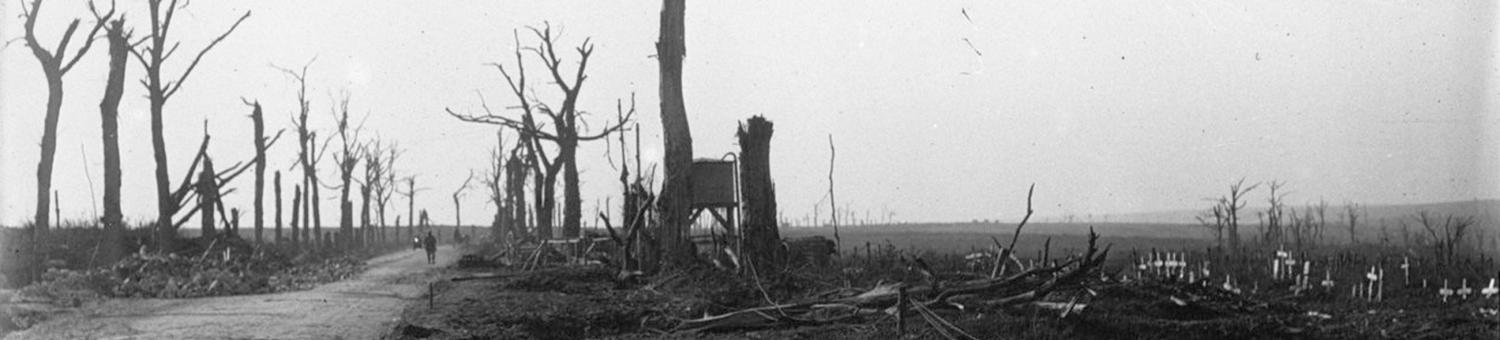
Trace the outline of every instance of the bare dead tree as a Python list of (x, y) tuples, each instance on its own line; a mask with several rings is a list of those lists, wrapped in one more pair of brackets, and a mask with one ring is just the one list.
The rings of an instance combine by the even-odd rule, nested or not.
[[(300, 165), (302, 176), (302, 190), (299, 195), (301, 204), (300, 215), (294, 211), (292, 218), (294, 222), (300, 220), (302, 228), (301, 241), (317, 244), (316, 240), (321, 238), (319, 196), (319, 185), (317, 165), (322, 158), (322, 153), (317, 151), (316, 144), (316, 133), (309, 128), (308, 121), (311, 104), (307, 96), (307, 70), (316, 58), (305, 63), (298, 71), (273, 65), (271, 66), (281, 71), (297, 83), (298, 87), (297, 98), (299, 105), (299, 111), (291, 118), (296, 129), (299, 144), (298, 163), (294, 168)], [(294, 229), (293, 241), (297, 241), (299, 237)], [(317, 230), (313, 230), (314, 224), (318, 226)], [(309, 231), (314, 231), (313, 235), (309, 235)]]
[(181, 8), (176, 0), (170, 0), (163, 6), (163, 0), (147, 0), (148, 4), (151, 32), (145, 39), (132, 44), (131, 52), (146, 70), (146, 78), (142, 82), (147, 90), (150, 103), (153, 155), (156, 166), (155, 174), (158, 204), (158, 247), (161, 252), (170, 251), (177, 231), (172, 225), (171, 219), (181, 207), (172, 197), (163, 124), (164, 109), (168, 100), (178, 92), (206, 54), (220, 43), (251, 15), (248, 10), (231, 26), (200, 50), (184, 70), (173, 80), (163, 80), (167, 60), (176, 52), (181, 42), (168, 45), (168, 34), (177, 10)]
[(416, 223), (418, 219), (414, 208), (415, 204), (415, 197), (416, 193), (426, 190), (426, 188), (417, 188), (415, 185), (415, 181), (416, 175), (404, 177), (408, 186), (407, 190), (404, 192), (398, 191), (396, 192), (406, 197), (408, 202), (408, 219), (407, 223), (408, 225), (406, 238), (411, 238), (417, 236), (416, 229)]
[(92, 29), (82, 38), (84, 44), (68, 58), (69, 45), (80, 24), (80, 19), (73, 19), (64, 32), (56, 47), (51, 50), (38, 41), (36, 24), (43, 4), (41, 0), (33, 0), (28, 7), (26, 2), (21, 2), (25, 45), (29, 47), (32, 53), (41, 65), (48, 87), (47, 105), (44, 120), (41, 154), (37, 169), (36, 213), (33, 222), (33, 246), (38, 247), (43, 244), (42, 235), (51, 224), (50, 215), (51, 176), (56, 149), (57, 131), (63, 98), (63, 77), (89, 50), (99, 32), (114, 13), (113, 9), (106, 14), (100, 15), (90, 6), (97, 17)]
[[(553, 196), (552, 192), (560, 170), (564, 181), (563, 237), (575, 237), (579, 235), (581, 219), (581, 202), (576, 155), (579, 143), (602, 139), (624, 127), (626, 120), (608, 124), (597, 132), (587, 132), (588, 124), (579, 118), (586, 113), (577, 108), (577, 99), (587, 78), (587, 66), (594, 47), (587, 38), (576, 49), (579, 60), (570, 84), (564, 77), (563, 62), (558, 56), (555, 47), (556, 39), (549, 24), (541, 28), (529, 27), (538, 40), (536, 47), (522, 49), (518, 34), (515, 38), (516, 73), (512, 74), (503, 64), (492, 63), (505, 78), (519, 104), (515, 108), (520, 111), (520, 117), (509, 117), (490, 110), (480, 95), (484, 115), (461, 114), (446, 108), (447, 113), (463, 121), (498, 125), (517, 131), (537, 160), (537, 169), (544, 186), (539, 198), (542, 202), (539, 228), (550, 231)], [(551, 77), (550, 82), (564, 95), (560, 106), (553, 106), (528, 96), (523, 51), (531, 51), (542, 63)], [(557, 147), (556, 158), (547, 158), (543, 140)], [(550, 121), (550, 125), (538, 122), (537, 113), (544, 115)]]
[(1267, 183), (1269, 192), (1268, 205), (1265, 212), (1266, 226), (1262, 238), (1269, 243), (1279, 243), (1284, 241), (1284, 231), (1287, 216), (1285, 209), (1285, 198), (1287, 194), (1281, 190), (1286, 185), (1285, 181), (1273, 180)]
[(496, 143), (490, 154), (489, 166), (480, 182), (488, 191), (488, 201), (494, 205), (495, 211), (491, 226), (491, 232), (494, 242), (500, 242), (508, 235), (511, 225), (508, 213), (505, 176), (506, 172), (506, 153), (503, 133), (504, 129), (496, 130)]
[(505, 165), (506, 181), (506, 202), (505, 206), (509, 208), (509, 218), (512, 230), (515, 235), (522, 235), (527, 233), (529, 217), (527, 210), (528, 205), (526, 199), (525, 186), (529, 173), (525, 160), (520, 156), (525, 152), (521, 145), (513, 146), (509, 158)]
[(274, 233), (273, 240), (278, 243), (283, 241), (283, 235), (282, 231), (283, 226), (282, 211), (282, 196), (281, 173), (280, 171), (276, 171), (273, 178), (274, 196)]
[(1240, 241), (1238, 229), (1239, 213), (1245, 207), (1247, 203), (1245, 195), (1258, 186), (1258, 184), (1253, 184), (1249, 186), (1244, 185), (1245, 179), (1241, 178), (1238, 182), (1230, 185), (1230, 193), (1226, 196), (1222, 196), (1218, 199), (1217, 204), (1222, 207), (1224, 215), (1228, 243), (1231, 251), (1237, 251), (1240, 247)]
[(455, 206), (455, 228), (462, 227), (461, 218), (461, 199), (463, 192), (470, 188), (470, 184), (474, 178), (474, 174), (472, 170), (470, 170), (468, 175), (463, 183), (453, 192), (451, 196)]
[(362, 147), (359, 141), (362, 126), (350, 126), (348, 110), (350, 98), (348, 92), (343, 92), (331, 112), (337, 121), (337, 135), (341, 144), (340, 152), (334, 155), (333, 160), (339, 171), (340, 183), (336, 188), (340, 191), (340, 230), (339, 230), (341, 246), (346, 247), (358, 246), (354, 243), (356, 237), (353, 222), (353, 206), (350, 197), (351, 184), (353, 177), (353, 173), (361, 159)]
[(215, 209), (220, 205), (219, 196), (219, 187), (216, 180), (212, 159), (204, 157), (203, 162), (203, 166), (196, 183), (197, 185), (199, 205), (201, 212), (201, 225), (202, 235), (208, 238), (212, 238), (216, 236), (215, 223)]
[[(386, 218), (386, 208), (392, 198), (396, 192), (397, 185), (395, 168), (395, 164), (402, 153), (400, 148), (395, 144), (391, 144), (386, 148), (387, 156), (385, 156), (384, 179), (380, 181), (381, 185), (377, 187), (376, 191), (378, 199), (377, 204), (382, 227), (387, 227)], [(399, 226), (399, 219), (396, 224)]]
[[(200, 203), (192, 205), (192, 209), (182, 212), (175, 222), (169, 222), (168, 228), (175, 231), (200, 212), (210, 216), (216, 210), (219, 216), (227, 218), (219, 199), (232, 193), (236, 189), (226, 189), (233, 180), (250, 168), (251, 162), (237, 162), (221, 171), (214, 170), (207, 152), (211, 137), (207, 132), (207, 123), (205, 122), (204, 136), (196, 155), (179, 185), (169, 196), (170, 204), (180, 207), (187, 207), (191, 201)], [(204, 236), (213, 236), (213, 217), (204, 218)], [(205, 171), (198, 170), (200, 163)]]
[(33, 0), (29, 6), (23, 1), (21, 2), (25, 43), (41, 65), (48, 87), (47, 105), (44, 120), (40, 159), (37, 168), (36, 208), (30, 235), (31, 239), (32, 270), (30, 280), (40, 279), (41, 270), (44, 257), (42, 250), (47, 242), (45, 238), (46, 229), (52, 224), (49, 206), (52, 201), (51, 177), (56, 149), (57, 131), (63, 98), (63, 77), (89, 50), (98, 33), (113, 14), (113, 9), (107, 14), (100, 16), (97, 11), (93, 11), (97, 17), (93, 28), (83, 38), (83, 43), (70, 59), (66, 57), (69, 45), (80, 23), (80, 19), (73, 19), (66, 29), (56, 47), (50, 51), (38, 41), (36, 34), (36, 25), (42, 6), (42, 0)]
[(1417, 213), (1412, 219), (1422, 226), (1433, 239), (1434, 253), (1442, 265), (1451, 265), (1455, 263), (1458, 253), (1457, 247), (1467, 234), (1469, 227), (1475, 225), (1477, 220), (1472, 216), (1457, 217), (1449, 214), (1440, 222), (1437, 217), (1424, 210)]
[(255, 149), (255, 159), (252, 161), (255, 169), (255, 176), (253, 206), (253, 223), (255, 235), (255, 241), (259, 243), (264, 242), (262, 238), (264, 221), (263, 215), (264, 176), (266, 164), (265, 152), (278, 141), (284, 131), (279, 129), (274, 137), (266, 138), (262, 109), (258, 101), (250, 101), (242, 99), (245, 104), (252, 107), (252, 112), (249, 116), (253, 122), (253, 145)]
[(365, 245), (369, 245), (374, 244), (376, 240), (370, 219), (372, 194), (372, 186), (379, 180), (379, 176), (373, 173), (373, 169), (378, 167), (378, 159), (372, 159), (369, 157), (370, 153), (366, 151), (359, 156), (365, 160), (361, 163), (365, 164), (364, 179), (356, 182), (360, 187), (361, 202), (359, 231)]
[[(690, 224), (689, 216), (693, 199), (691, 190), (692, 139), (683, 96), (682, 65), (685, 54), (685, 0), (664, 0), (660, 21), (660, 35), (656, 45), (660, 79), (661, 120), (663, 127), (664, 153), (663, 157), (664, 181), (658, 201), (660, 223), (657, 227), (656, 241), (660, 242), (661, 261), (670, 266), (688, 261), (695, 256), (688, 235)], [(654, 263), (646, 270), (653, 273), (657, 269)]]
[(301, 242), (301, 233), (299, 233), (299, 225), (300, 219), (298, 218), (302, 204), (303, 193), (300, 185), (294, 183), (294, 191), (292, 207), (292, 218), (290, 222), (291, 239), (293, 246), (300, 246)]
[(394, 162), (399, 153), (394, 145), (387, 145), (377, 139), (370, 142), (364, 149), (365, 179), (361, 181), (362, 189), (362, 228), (370, 228), (372, 224), (370, 220), (370, 204), (374, 203), (375, 215), (379, 225), (376, 239), (381, 242), (385, 242), (387, 238), (387, 227), (385, 218), (386, 206), (394, 192), (395, 178), (393, 170)]
[(108, 21), (105, 14), (100, 14), (94, 6), (89, 6), (97, 22), (110, 21), (104, 30), (108, 42), (109, 68), (104, 94), (100, 104), (104, 170), (104, 213), (101, 220), (106, 236), (102, 251), (107, 262), (115, 260), (124, 255), (124, 234), (123, 213), (121, 207), (121, 196), (122, 174), (121, 170), (118, 131), (119, 102), (122, 100), (131, 33), (125, 29), (123, 17)]

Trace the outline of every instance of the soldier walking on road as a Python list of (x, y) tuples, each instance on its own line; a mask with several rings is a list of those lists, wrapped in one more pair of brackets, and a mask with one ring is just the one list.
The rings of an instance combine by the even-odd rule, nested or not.
[(435, 264), (435, 256), (437, 244), (437, 239), (433, 232), (429, 231), (423, 241), (424, 248), (427, 254), (428, 264)]

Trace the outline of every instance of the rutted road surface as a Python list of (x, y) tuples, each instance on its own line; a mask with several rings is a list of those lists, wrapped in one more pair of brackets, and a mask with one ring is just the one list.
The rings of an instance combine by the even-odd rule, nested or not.
[(311, 290), (273, 294), (181, 299), (113, 299), (49, 321), (26, 330), (6, 336), (5, 340), (34, 339), (377, 339), (389, 332), (407, 303), (414, 303), (425, 297), (428, 282), (434, 279), (434, 270), (455, 260), (453, 246), (441, 246), (438, 252), (438, 265), (426, 264), (425, 252), (406, 250), (367, 261), (367, 270), (356, 277), (319, 286)]

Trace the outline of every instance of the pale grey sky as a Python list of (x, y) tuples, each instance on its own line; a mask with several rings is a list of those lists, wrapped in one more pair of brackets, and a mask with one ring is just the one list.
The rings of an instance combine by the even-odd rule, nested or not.
[[(1495, 5), (1487, 1), (1007, 1), (804, 1), (710, 2), (688, 4), (685, 92), (698, 157), (717, 157), (734, 150), (735, 123), (758, 113), (777, 123), (771, 157), (780, 205), (791, 218), (808, 215), (826, 192), (827, 134), (838, 142), (838, 201), (858, 211), (888, 209), (904, 221), (1015, 219), (1023, 212), (1026, 185), (1037, 183), (1037, 210), (1042, 216), (1197, 208), (1237, 178), (1289, 180), (1294, 202), (1324, 198), (1334, 202), (1407, 203), (1500, 197), (1500, 124)], [(496, 127), (457, 122), (443, 108), (478, 109), (477, 88), (495, 105), (512, 104), (499, 75), (484, 62), (511, 62), (511, 31), (547, 21), (564, 31), (565, 47), (590, 36), (597, 45), (581, 107), (611, 116), (615, 99), (637, 95), (648, 163), (660, 150), (655, 51), (659, 2), (509, 1), (276, 1), (193, 1), (172, 27), (187, 49), (197, 49), (247, 8), (255, 13), (211, 54), (167, 108), (172, 178), (181, 178), (206, 118), (215, 135), (211, 152), (220, 163), (250, 157), (249, 113), (238, 98), (259, 99), (266, 107), (269, 126), (288, 128), (295, 101), (291, 80), (267, 65), (297, 66), (317, 56), (310, 73), (315, 128), (332, 129), (328, 94), (348, 87), (355, 113), (371, 113), (366, 129), (408, 149), (397, 170), (420, 175), (418, 205), (445, 223), (453, 218), (449, 195), (471, 169), (483, 170)], [(46, 85), (35, 60), (23, 45), (13, 44), (0, 55), (0, 225), (15, 225), (31, 218)], [(98, 45), (68, 77), (55, 180), (67, 220), (92, 215), (85, 165), (101, 193), (98, 103), (103, 86), (105, 52)], [(138, 65), (132, 60), (121, 121), (127, 218), (139, 221), (154, 215), (148, 119)], [(595, 202), (618, 192), (601, 142), (583, 148), (585, 215), (592, 215)], [(69, 17), (88, 16), (80, 1), (48, 1), (39, 28), (44, 41), (56, 42)], [(21, 35), (16, 1), (0, 2), (0, 34), (6, 41)], [(465, 222), (486, 223), (491, 213), (480, 190), (466, 195)], [(274, 147), (271, 168), (285, 170), (294, 161), (295, 142)], [(248, 211), (250, 178), (243, 178), (228, 202)], [(144, 6), (131, 1), (126, 16), (143, 33)], [(335, 195), (324, 193), (324, 210), (336, 211)]]

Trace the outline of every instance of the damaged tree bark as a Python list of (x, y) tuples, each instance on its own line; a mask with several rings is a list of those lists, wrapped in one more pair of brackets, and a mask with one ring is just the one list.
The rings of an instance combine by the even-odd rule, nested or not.
[(664, 179), (658, 202), (659, 224), (656, 228), (656, 238), (661, 244), (661, 249), (652, 249), (653, 254), (642, 254), (655, 260), (653, 255), (660, 255), (660, 263), (651, 263), (646, 272), (655, 272), (658, 264), (670, 267), (689, 262), (694, 256), (693, 245), (687, 237), (691, 222), (689, 216), (693, 199), (691, 190), (692, 138), (683, 96), (682, 77), (685, 54), (685, 34), (684, 30), (685, 0), (664, 0), (660, 23), (660, 36), (656, 44), (660, 78), (661, 121), (663, 126), (664, 153), (663, 158)]
[(774, 184), (770, 175), (769, 162), (769, 150), (774, 124), (760, 116), (754, 116), (740, 126), (737, 134), (741, 151), (740, 155), (741, 181), (744, 204), (744, 216), (742, 228), (743, 238), (742, 257), (750, 260), (756, 271), (762, 273), (771, 272), (782, 264), (781, 241), (775, 216), (777, 209)]
[[(114, 261), (125, 254), (123, 237), (124, 229), (120, 192), (122, 183), (118, 134), (119, 105), (122, 98), (130, 38), (124, 28), (122, 19), (115, 19), (105, 28), (107, 41), (109, 42), (109, 70), (104, 94), (100, 104), (104, 167), (104, 213), (102, 220), (106, 236), (102, 251), (106, 261)], [(103, 15), (98, 15), (96, 10), (96, 20), (104, 20)]]

